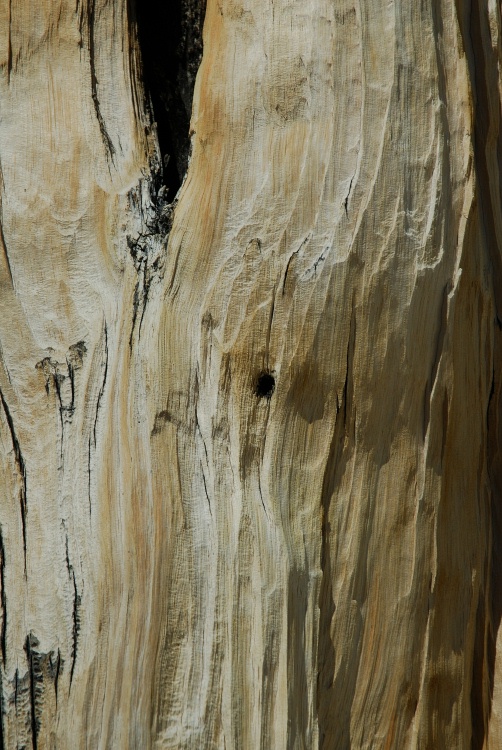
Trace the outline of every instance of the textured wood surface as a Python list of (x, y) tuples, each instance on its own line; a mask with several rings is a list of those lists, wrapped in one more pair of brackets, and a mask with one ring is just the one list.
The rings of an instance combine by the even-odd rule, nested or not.
[(500, 413), (502, 303), (500, 157), (500, 9), (493, 0), (385, 0), (208, 0), (204, 28), (204, 52), (196, 83), (191, 123), (192, 158), (175, 204), (167, 204), (160, 183), (156, 131), (145, 103), (134, 18), (125, 0), (0, 0), (0, 572), (1, 748), (253, 749), (496, 748), (502, 747), (502, 665), (500, 661), (502, 492)]

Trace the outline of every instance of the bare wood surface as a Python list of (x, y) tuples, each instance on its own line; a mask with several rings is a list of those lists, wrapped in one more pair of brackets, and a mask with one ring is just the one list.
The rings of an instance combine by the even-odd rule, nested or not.
[(1, 747), (222, 749), (497, 748), (502, 745), (501, 667), (497, 650), (500, 619), (500, 369), (501, 365), (500, 10), (491, 0), (433, 2), (208, 0), (191, 123), (192, 155), (185, 179), (173, 205), (160, 188), (160, 151), (144, 95), (133, 11), (124, 0), (2, 2), (0, 6), (0, 569)]

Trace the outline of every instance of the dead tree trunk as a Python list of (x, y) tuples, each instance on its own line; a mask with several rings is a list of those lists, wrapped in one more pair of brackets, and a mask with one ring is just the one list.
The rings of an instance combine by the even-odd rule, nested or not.
[(502, 251), (500, 94), (501, 20), (496, 0), (359, 0), (207, 0), (138, 4), (138, 16), (129, 0), (0, 0), (0, 664), (0, 749), (236, 749), (501, 748), (502, 668), (498, 646), (502, 611), (501, 492)]

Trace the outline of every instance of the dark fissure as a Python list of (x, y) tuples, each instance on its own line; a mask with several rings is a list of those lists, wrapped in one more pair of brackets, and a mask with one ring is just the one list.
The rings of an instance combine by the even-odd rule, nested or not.
[(190, 151), (189, 129), (195, 80), (202, 56), (202, 30), (207, 0), (132, 0), (131, 18), (136, 22), (143, 66), (143, 76), (146, 93), (151, 102), (153, 119), (156, 123), (163, 168), (163, 181), (168, 191), (167, 200), (172, 202), (186, 173)]

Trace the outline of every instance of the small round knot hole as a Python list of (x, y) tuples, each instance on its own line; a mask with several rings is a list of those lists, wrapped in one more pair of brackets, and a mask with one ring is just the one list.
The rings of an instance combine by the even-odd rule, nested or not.
[(275, 378), (269, 371), (265, 371), (260, 373), (256, 381), (255, 392), (257, 397), (270, 399), (275, 389)]

